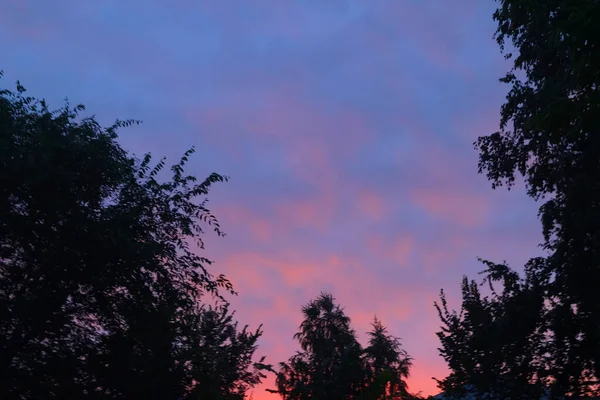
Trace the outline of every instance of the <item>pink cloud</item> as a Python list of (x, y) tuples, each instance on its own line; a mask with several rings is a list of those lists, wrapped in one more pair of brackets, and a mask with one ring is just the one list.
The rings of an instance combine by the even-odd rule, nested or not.
[(411, 195), (413, 202), (423, 209), (430, 215), (457, 223), (466, 226), (471, 227), (483, 224), (488, 216), (490, 211), (489, 201), (483, 196), (465, 193), (458, 193), (452, 190), (434, 189), (421, 189), (417, 188), (413, 190)]
[[(219, 262), (220, 268), (237, 285), (242, 285), (245, 293), (261, 293), (262, 286), (277, 283), (272, 281), (273, 277), (280, 283), (277, 287), (270, 288), (271, 302), (278, 312), (271, 314), (275, 318), (279, 318), (283, 315), (292, 314), (300, 316), (300, 306), (323, 290), (331, 290), (341, 303), (357, 315), (371, 314), (371, 320), (375, 313), (387, 315), (391, 319), (400, 320), (410, 315), (413, 304), (410, 296), (421, 291), (414, 285), (400, 287), (380, 276), (371, 272), (369, 266), (360, 260), (342, 257), (334, 254), (320, 258), (311, 258), (294, 251), (281, 251), (268, 256), (252, 253), (235, 254), (225, 258)], [(302, 293), (306, 298), (290, 298), (291, 293)], [(255, 310), (251, 313), (256, 317)]]
[(311, 227), (321, 232), (323, 232), (330, 223), (335, 206), (333, 200), (331, 193), (326, 193), (315, 196), (311, 199), (303, 200), (296, 200), (276, 206), (276, 212), (279, 217), (293, 226), (302, 227)]
[[(274, 205), (274, 210), (281, 224), (313, 227), (321, 231), (331, 226), (338, 204), (344, 195), (340, 190), (340, 185), (346, 177), (341, 176), (340, 163), (350, 159), (376, 135), (365, 119), (358, 114), (339, 108), (325, 111), (322, 107), (311, 104), (300, 89), (288, 84), (266, 92), (239, 92), (220, 104), (188, 112), (187, 117), (204, 132), (213, 145), (218, 146), (239, 160), (244, 151), (245, 143), (250, 140), (259, 147), (263, 144), (278, 151), (279, 168), (290, 174), (290, 178), (314, 187), (315, 193)], [(375, 210), (381, 205), (373, 195), (361, 198), (363, 207), (375, 216), (383, 214), (384, 210)], [(243, 107), (243, 104), (252, 104), (252, 107)], [(342, 136), (336, 135), (343, 132)]]
[(359, 193), (358, 198), (359, 206), (364, 215), (370, 219), (374, 221), (378, 221), (382, 219), (386, 212), (385, 203), (382, 197), (371, 191), (367, 190), (364, 190)]
[(266, 218), (258, 216), (245, 206), (239, 205), (230, 205), (218, 207), (220, 218), (222, 222), (230, 226), (234, 226), (239, 227), (252, 236), (252, 238), (259, 242), (267, 242), (272, 238), (273, 234), (279, 231), (279, 227), (275, 226), (271, 221)]
[(258, 90), (237, 91), (228, 95), (224, 93), (224, 100), (220, 102), (215, 101), (211, 106), (190, 110), (186, 114), (190, 121), (209, 136), (220, 135), (221, 145), (235, 145), (229, 139), (250, 135), (253, 139), (283, 141), (284, 149), (289, 157), (290, 166), (301, 176), (306, 165), (318, 168), (322, 174), (332, 174), (333, 169), (323, 169), (331, 166), (332, 158), (351, 157), (373, 137), (374, 133), (368, 122), (361, 115), (339, 107), (327, 110), (311, 102), (302, 88), (294, 84), (286, 84), (274, 87), (265, 87)]
[(398, 266), (404, 267), (409, 265), (411, 256), (415, 249), (415, 240), (410, 234), (401, 234), (391, 240), (379, 234), (370, 234), (366, 240), (367, 250), (374, 256), (392, 262)]
[(412, 130), (416, 148), (415, 153), (421, 154), (414, 172), (420, 177), (407, 190), (410, 201), (431, 216), (446, 221), (470, 228), (485, 224), (490, 215), (492, 208), (487, 184), (477, 173), (477, 160), (475, 152), (465, 153), (463, 148), (472, 148), (471, 140), (462, 138), (463, 146), (458, 154), (456, 148), (447, 148), (431, 133), (418, 125), (409, 121)]
[[(461, 260), (465, 251), (471, 246), (467, 246), (465, 236), (457, 235), (451, 236), (445, 243), (431, 246), (423, 246), (418, 250), (419, 256), (418, 261), (423, 269), (422, 271), (424, 275), (433, 276), (437, 275), (439, 276), (446, 272), (449, 265), (454, 265)], [(473, 260), (476, 258), (473, 255)]]

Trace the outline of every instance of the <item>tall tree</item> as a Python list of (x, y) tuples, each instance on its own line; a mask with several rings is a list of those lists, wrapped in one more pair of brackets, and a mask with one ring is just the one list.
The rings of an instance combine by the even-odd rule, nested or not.
[(276, 382), (278, 391), (284, 399), (294, 400), (307, 399), (353, 399), (360, 391), (364, 381), (362, 361), (362, 349), (357, 340), (355, 332), (350, 328), (350, 319), (330, 294), (323, 293), (318, 297), (301, 308), (304, 318), (299, 331), (294, 337), (298, 340), (302, 350), (294, 356), (286, 363), (282, 363)]
[(410, 368), (412, 365), (412, 359), (402, 347), (399, 338), (389, 334), (387, 329), (379, 319), (375, 317), (372, 326), (372, 330), (367, 333), (369, 338), (368, 346), (364, 349), (364, 356), (367, 368), (368, 384), (367, 382), (369, 396), (373, 399), (396, 399), (407, 398), (409, 395), (406, 380), (410, 374)]
[[(161, 182), (157, 179), (166, 162), (162, 160), (153, 167), (150, 154), (139, 160), (132, 157), (117, 144), (117, 129), (130, 125), (136, 121), (119, 121), (104, 129), (92, 118), (78, 117), (84, 106), (51, 111), (45, 102), (26, 96), (24, 88), (17, 83), (17, 91), (0, 90), (0, 399), (125, 399), (134, 398), (155, 399), (178, 398), (186, 395), (193, 383), (189, 380), (198, 370), (198, 359), (191, 358), (202, 338), (203, 319), (211, 316), (200, 305), (203, 296), (219, 297), (233, 289), (225, 277), (211, 275), (207, 268), (211, 263), (195, 250), (204, 247), (201, 238), (206, 225), (222, 236), (218, 221), (206, 206), (206, 195), (213, 184), (227, 179), (212, 173), (204, 182), (183, 173), (190, 150), (171, 169), (172, 177)], [(228, 385), (246, 379), (247, 356), (255, 350), (254, 335), (234, 333), (231, 320), (224, 320), (231, 339), (238, 340), (236, 345), (224, 350), (241, 358), (236, 370), (242, 375), (227, 378)]]
[(398, 338), (390, 335), (385, 327), (379, 320), (375, 319), (369, 334), (369, 346), (363, 349), (350, 325), (350, 319), (330, 294), (323, 293), (302, 308), (304, 318), (295, 337), (299, 342), (302, 350), (280, 365), (276, 380), (277, 390), (272, 390), (287, 400), (321, 399), (348, 400), (352, 399), (373, 400), (415, 398), (408, 393), (405, 379), (409, 374), (411, 359), (401, 346)]
[[(523, 282), (535, 282), (542, 286), (526, 296), (532, 308), (543, 298), (542, 317), (535, 329), (543, 336), (540, 345), (530, 349), (528, 357), (541, 366), (527, 371), (548, 386), (555, 396), (597, 394), (600, 375), (600, 302), (600, 205), (600, 74), (600, 3), (596, 0), (558, 1), (499, 0), (500, 5), (494, 15), (498, 25), (496, 38), (507, 59), (513, 59), (513, 67), (501, 81), (511, 86), (501, 113), (500, 131), (478, 139), (476, 146), (480, 153), (479, 170), (487, 175), (494, 188), (504, 185), (511, 187), (518, 173), (524, 177), (529, 195), (542, 203), (539, 212), (543, 227), (544, 244), (549, 256), (543, 260), (532, 260), (526, 269)], [(504, 313), (519, 312), (508, 305), (509, 300), (501, 298), (497, 305)], [(480, 326), (465, 326), (469, 333), (475, 332)], [(452, 337), (461, 337), (458, 329), (447, 333)], [(509, 353), (502, 353), (502, 362), (508, 362)], [(508, 276), (510, 270), (494, 268)]]

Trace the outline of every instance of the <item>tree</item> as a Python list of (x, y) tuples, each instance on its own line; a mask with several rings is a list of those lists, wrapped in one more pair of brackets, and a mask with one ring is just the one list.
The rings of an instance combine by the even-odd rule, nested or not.
[[(119, 121), (104, 129), (93, 118), (80, 118), (81, 106), (50, 110), (45, 101), (25, 96), (25, 89), (17, 82), (17, 92), (0, 89), (0, 399), (72, 398), (85, 399), (163, 399), (184, 397), (193, 385), (188, 379), (198, 371), (199, 361), (192, 358), (202, 339), (202, 323), (212, 314), (200, 305), (205, 295), (222, 302), (224, 293), (234, 293), (230, 282), (222, 275), (214, 276), (206, 269), (211, 263), (195, 250), (203, 248), (202, 235), (206, 226), (223, 236), (217, 220), (206, 206), (206, 195), (213, 184), (225, 181), (226, 177), (214, 173), (202, 182), (184, 173), (185, 164), (193, 149), (185, 153), (180, 162), (171, 168), (172, 177), (160, 182), (158, 177), (165, 165), (164, 158), (153, 167), (149, 153), (138, 161), (117, 144), (117, 130), (137, 121)], [(235, 385), (245, 381), (250, 386), (256, 381), (246, 376), (247, 356), (255, 350), (254, 336), (247, 333), (235, 333), (235, 324), (226, 317), (221, 326), (238, 342), (225, 350), (242, 356), (235, 370), (241, 374), (227, 377), (228, 384)]]
[(330, 294), (324, 293), (301, 308), (304, 318), (299, 331), (294, 337), (300, 344), (302, 351), (293, 356), (287, 363), (282, 363), (276, 382), (278, 391), (284, 399), (350, 399), (355, 397), (361, 389), (361, 384), (364, 380), (361, 356), (362, 349), (356, 338), (356, 333), (350, 328), (350, 319)]
[(253, 362), (253, 356), (257, 347), (257, 341), (262, 335), (261, 326), (253, 332), (248, 331), (248, 325), (238, 331), (238, 323), (233, 321), (234, 313), (229, 313), (228, 304), (221, 307), (207, 307), (200, 315), (200, 321), (192, 325), (198, 331), (192, 336), (198, 339), (190, 345), (190, 359), (191, 365), (189, 381), (194, 383), (187, 399), (244, 400), (249, 389), (260, 383), (265, 376), (263, 371), (269, 370), (270, 366), (264, 364), (264, 356), (257, 362)]
[(276, 380), (277, 390), (270, 390), (289, 400), (320, 399), (361, 399), (370, 400), (410, 398), (404, 378), (408, 377), (411, 360), (407, 353), (402, 349), (397, 338), (388, 334), (387, 330), (379, 320), (375, 319), (372, 330), (369, 334), (369, 346), (364, 350), (356, 338), (356, 333), (350, 326), (350, 319), (330, 294), (323, 293), (302, 308), (304, 318), (299, 331), (294, 337), (298, 340), (302, 350), (298, 352), (286, 362), (281, 364)]
[[(513, 67), (501, 81), (511, 86), (501, 112), (500, 131), (477, 139), (476, 146), (479, 152), (479, 171), (486, 174), (494, 188), (513, 185), (518, 174), (524, 176), (529, 196), (542, 202), (539, 212), (544, 234), (543, 246), (549, 254), (544, 260), (534, 259), (527, 266), (521, 282), (537, 282), (534, 290), (524, 285), (522, 296), (529, 302), (525, 307), (535, 309), (542, 298), (543, 308), (535, 329), (542, 339), (538, 346), (527, 348), (529, 360), (533, 360), (524, 374), (533, 376), (550, 389), (553, 396), (599, 394), (600, 360), (600, 298), (597, 294), (600, 282), (600, 137), (597, 132), (600, 125), (600, 4), (597, 0), (553, 1), (502, 0), (493, 17), (498, 23), (496, 38), (507, 59), (513, 59)], [(494, 300), (495, 307), (515, 319), (520, 311), (510, 306), (511, 299), (500, 297)], [(469, 334), (481, 334), (479, 325), (471, 326), (458, 324)], [(450, 338), (459, 338), (462, 332), (458, 328), (446, 332)], [(472, 373), (466, 362), (452, 367)], [(503, 362), (509, 363), (510, 353), (498, 353)], [(495, 268), (507, 277), (512, 275), (512, 270)], [(504, 47), (510, 43), (514, 49), (515, 55)]]
[[(450, 376), (437, 382), (445, 395), (460, 398), (468, 393), (482, 399), (518, 399), (529, 400), (541, 397), (544, 387), (542, 379), (544, 372), (538, 356), (545, 339), (543, 332), (540, 328), (544, 312), (543, 297), (540, 292), (541, 286), (538, 282), (522, 280), (504, 264), (495, 264), (484, 261), (488, 269), (484, 272), (490, 275), (486, 278), (491, 294), (487, 296), (482, 296), (479, 283), (464, 276), (462, 283), (462, 303), (460, 313), (448, 310), (447, 302), (443, 290), (440, 295), (441, 301), (435, 305), (443, 325), (437, 335), (441, 343), (440, 353), (450, 367)], [(495, 286), (499, 282), (503, 289), (498, 293)]]
[(405, 379), (409, 377), (412, 364), (412, 360), (408, 354), (401, 346), (400, 339), (388, 333), (387, 329), (380, 320), (375, 317), (372, 326), (372, 330), (368, 332), (369, 340), (368, 345), (364, 351), (364, 356), (368, 370), (368, 386), (370, 389), (369, 393), (372, 399), (388, 399), (407, 398), (409, 394), (407, 385)]

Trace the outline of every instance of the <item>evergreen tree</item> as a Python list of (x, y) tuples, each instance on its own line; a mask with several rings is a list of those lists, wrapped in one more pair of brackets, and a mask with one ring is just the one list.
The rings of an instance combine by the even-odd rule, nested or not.
[(307, 399), (350, 399), (355, 398), (362, 388), (364, 380), (364, 370), (362, 364), (362, 349), (356, 338), (356, 333), (350, 328), (350, 319), (330, 294), (322, 293), (319, 297), (302, 307), (302, 311), (304, 318), (299, 330), (294, 337), (300, 344), (302, 351), (293, 356), (287, 363), (282, 363), (276, 382), (278, 391), (284, 399), (294, 400)]
[(349, 400), (353, 399), (370, 400), (397, 399), (412, 399), (416, 397), (408, 393), (405, 379), (409, 374), (411, 359), (401, 347), (399, 339), (389, 334), (386, 328), (379, 320), (375, 319), (369, 334), (369, 346), (363, 349), (350, 325), (350, 319), (330, 294), (323, 293), (302, 308), (304, 318), (298, 333), (294, 337), (298, 340), (302, 350), (280, 365), (276, 381), (277, 389), (270, 392), (279, 393), (285, 400), (328, 399)]
[(405, 380), (409, 375), (409, 371), (412, 364), (412, 360), (401, 346), (399, 338), (393, 336), (388, 333), (387, 329), (380, 320), (375, 317), (372, 326), (372, 330), (368, 332), (369, 339), (368, 346), (364, 351), (364, 356), (368, 370), (368, 379), (369, 395), (376, 399), (393, 399), (406, 398), (408, 395), (408, 388)]

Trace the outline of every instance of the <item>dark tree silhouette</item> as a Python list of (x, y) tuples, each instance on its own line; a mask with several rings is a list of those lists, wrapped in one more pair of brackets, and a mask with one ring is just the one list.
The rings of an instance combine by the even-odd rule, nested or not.
[(316, 299), (301, 308), (304, 318), (298, 333), (294, 336), (298, 341), (303, 351), (296, 354), (286, 363), (282, 363), (276, 382), (279, 393), (286, 399), (353, 399), (361, 391), (361, 385), (364, 380), (361, 355), (362, 349), (356, 338), (355, 332), (350, 328), (350, 318), (346, 316), (341, 307), (335, 303), (334, 298), (329, 294), (322, 294)]
[[(227, 180), (222, 175), (212, 174), (202, 182), (182, 171), (192, 149), (171, 169), (172, 177), (160, 182), (157, 177), (165, 164), (164, 159), (152, 167), (150, 154), (138, 161), (117, 144), (117, 128), (131, 125), (136, 121), (119, 121), (105, 130), (92, 118), (79, 118), (82, 106), (51, 111), (45, 102), (26, 96), (21, 85), (17, 83), (17, 91), (0, 90), (0, 399), (173, 399), (185, 397), (191, 388), (204, 383), (201, 378), (205, 360), (201, 356), (210, 340), (225, 340), (230, 344), (212, 350), (229, 361), (210, 365), (216, 375), (221, 374), (222, 394), (238, 393), (260, 380), (260, 371), (251, 368), (249, 360), (255, 349), (256, 338), (260, 333), (239, 332), (227, 312), (203, 308), (199, 303), (203, 296), (220, 301), (222, 293), (233, 292), (231, 284), (222, 276), (212, 276), (207, 269), (211, 262), (195, 252), (204, 246), (200, 238), (206, 226), (222, 235), (217, 219), (207, 210), (205, 197), (213, 184)], [(219, 321), (213, 332), (206, 327), (211, 318)], [(209, 336), (213, 334), (225, 335), (217, 339)]]
[(249, 390), (259, 383), (265, 376), (263, 371), (270, 370), (270, 366), (264, 364), (264, 356), (257, 362), (253, 361), (253, 356), (257, 347), (257, 341), (262, 334), (260, 327), (254, 332), (249, 332), (247, 326), (239, 331), (237, 323), (233, 319), (234, 314), (229, 312), (227, 305), (220, 307), (206, 307), (199, 316), (199, 321), (191, 325), (197, 330), (192, 337), (200, 339), (190, 345), (191, 363), (190, 376), (186, 381), (193, 382), (188, 399), (193, 400), (211, 399), (220, 400), (244, 400)]
[[(516, 273), (506, 270), (506, 266), (487, 263), (490, 270), (494, 269), (503, 270), (499, 275), (493, 274), (489, 279), (491, 295), (482, 296), (478, 283), (464, 278), (462, 284), (462, 304), (460, 312), (449, 311), (444, 293), (441, 293), (441, 302), (435, 304), (443, 325), (441, 331), (437, 333), (442, 346), (440, 352), (450, 368), (450, 375), (438, 382), (447, 397), (452, 396), (463, 398), (468, 392), (490, 399), (538, 399), (543, 393), (543, 384), (538, 378), (543, 372), (538, 358), (544, 338), (543, 333), (539, 328), (543, 324), (544, 306), (540, 286), (535, 282), (527, 282), (520, 279)], [(496, 293), (497, 282), (503, 289)]]
[[(507, 268), (490, 263), (487, 273), (490, 277), (517, 282), (508, 291), (489, 300), (477, 300), (472, 284), (463, 294), (463, 317), (442, 313), (445, 329), (442, 333), (442, 353), (450, 363), (452, 374), (441, 386), (449, 390), (469, 383), (476, 392), (499, 387), (522, 387), (526, 379), (533, 385), (546, 386), (552, 396), (599, 394), (600, 357), (600, 219), (600, 89), (600, 4), (597, 0), (553, 1), (501, 0), (494, 17), (498, 24), (496, 38), (507, 59), (513, 59), (513, 68), (501, 81), (511, 86), (501, 113), (500, 131), (478, 139), (476, 146), (480, 153), (479, 170), (487, 175), (494, 188), (504, 185), (511, 187), (519, 174), (524, 177), (529, 195), (542, 203), (539, 212), (544, 234), (543, 246), (548, 252), (547, 258), (530, 260), (521, 279)], [(493, 365), (484, 367), (476, 361), (485, 356), (476, 352), (478, 348), (468, 346), (481, 346), (480, 350), (499, 357)], [(523, 322), (513, 333), (505, 327), (506, 321)], [(483, 308), (476, 316), (470, 316), (467, 309)], [(523, 343), (522, 354), (509, 348)], [(514, 356), (523, 361), (521, 369), (514, 362)], [(499, 338), (500, 342), (481, 339), (487, 336)], [(475, 345), (476, 338), (486, 343)], [(494, 375), (490, 370), (503, 371)]]
[(369, 398), (378, 399), (386, 399), (407, 398), (409, 395), (407, 385), (405, 379), (409, 377), (412, 361), (408, 354), (401, 346), (400, 339), (389, 334), (386, 328), (379, 319), (375, 317), (372, 326), (372, 330), (368, 332), (369, 340), (368, 345), (364, 350), (364, 358), (366, 362), (367, 370), (369, 394)]
[(304, 319), (296, 336), (302, 350), (290, 358), (288, 362), (281, 363), (276, 382), (277, 390), (271, 390), (287, 400), (322, 399), (346, 400), (353, 399), (377, 400), (384, 399), (412, 399), (404, 380), (409, 374), (411, 359), (401, 347), (398, 339), (388, 334), (387, 330), (379, 320), (375, 319), (372, 330), (369, 334), (369, 347), (363, 349), (350, 325), (350, 319), (330, 294), (323, 293), (302, 308)]

